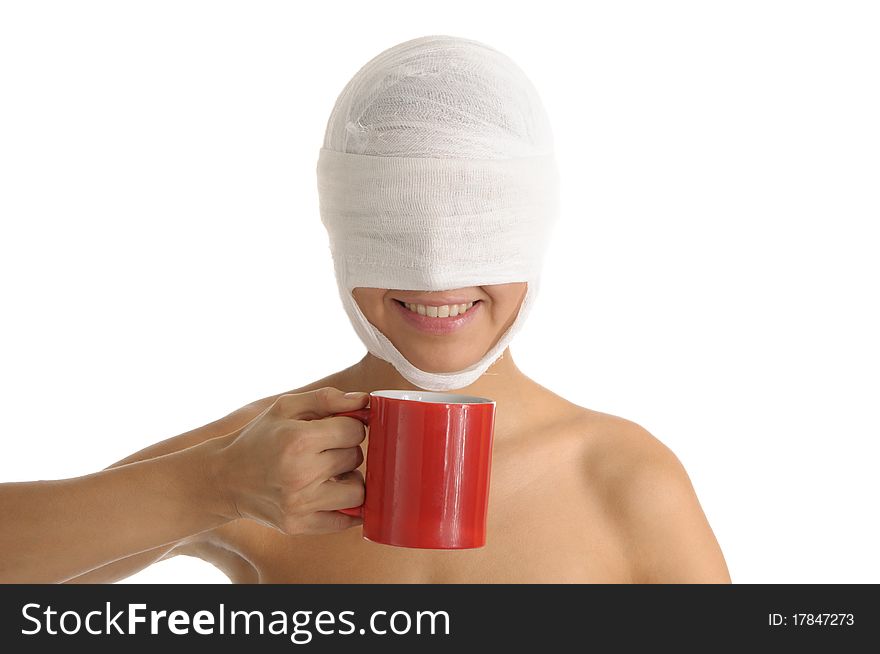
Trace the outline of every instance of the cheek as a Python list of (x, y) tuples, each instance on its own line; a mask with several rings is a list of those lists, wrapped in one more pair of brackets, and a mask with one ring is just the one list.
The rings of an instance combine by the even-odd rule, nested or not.
[(489, 313), (491, 321), (495, 324), (503, 324), (512, 320), (515, 316), (521, 303), (524, 299), (525, 291), (521, 295), (518, 293), (507, 293), (494, 296), (490, 296), (492, 300), (489, 307), (490, 311)]
[(352, 296), (366, 318), (372, 323), (382, 322), (386, 319), (388, 311), (391, 307), (386, 306), (381, 294), (361, 291), (356, 293), (352, 293)]
[(508, 313), (510, 309), (515, 303), (515, 299), (508, 294), (504, 294), (502, 295), (490, 296), (491, 300), (490, 307), (494, 315), (500, 315)]
[(393, 305), (393, 300), (381, 297), (377, 297), (371, 302), (372, 312), (376, 319), (381, 321), (384, 323), (391, 322), (395, 314), (395, 308)]

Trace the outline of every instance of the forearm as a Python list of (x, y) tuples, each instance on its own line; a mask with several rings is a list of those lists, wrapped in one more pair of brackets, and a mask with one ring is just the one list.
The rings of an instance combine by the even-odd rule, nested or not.
[(215, 438), (176, 452), (70, 479), (0, 484), (0, 583), (58, 583), (125, 557), (174, 542), (223, 524), (232, 519), (226, 502), (216, 483), (215, 473), (219, 460), (219, 450), (227, 443), (225, 438)]
[(95, 568), (83, 574), (79, 574), (64, 581), (65, 584), (104, 584), (113, 583), (126, 578), (148, 567), (161, 560), (179, 546), (175, 543), (152, 548), (137, 554), (127, 556), (107, 564)]

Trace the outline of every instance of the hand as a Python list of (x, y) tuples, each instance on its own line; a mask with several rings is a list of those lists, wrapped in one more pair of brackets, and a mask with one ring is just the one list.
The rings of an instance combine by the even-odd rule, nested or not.
[(249, 518), (289, 535), (331, 533), (362, 524), (362, 518), (343, 514), (336, 510), (361, 505), (364, 499), (364, 479), (358, 468), (365, 458), (360, 444), (365, 438), (365, 425), (356, 418), (330, 414), (366, 407), (370, 395), (362, 392), (353, 398), (346, 398), (341, 390), (331, 387), (323, 387), (313, 391), (282, 395), (259, 416), (230, 436), (232, 440), (218, 452), (217, 479), (227, 503), (229, 519)]

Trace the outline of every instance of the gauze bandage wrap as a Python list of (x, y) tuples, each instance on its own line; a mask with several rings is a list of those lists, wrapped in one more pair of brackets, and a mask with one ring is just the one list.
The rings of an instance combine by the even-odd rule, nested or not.
[[(557, 213), (558, 178), (549, 123), (536, 91), (520, 69), (506, 56), (480, 42), (448, 36), (427, 36), (402, 43), (376, 56), (357, 73), (340, 95), (331, 115), (317, 167), (321, 219), (328, 232), (340, 298), (357, 333), (371, 354), (392, 364), (408, 382), (427, 390), (448, 391), (468, 387), (497, 360), (527, 318), (538, 291), (544, 251)], [(357, 286), (422, 291), (434, 291), (512, 282), (528, 282), (527, 292), (515, 321), (480, 360), (460, 372), (428, 372), (415, 367), (364, 315), (350, 291)]]

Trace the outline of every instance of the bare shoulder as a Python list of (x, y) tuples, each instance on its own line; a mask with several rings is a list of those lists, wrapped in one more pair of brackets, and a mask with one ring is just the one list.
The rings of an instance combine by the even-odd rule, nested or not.
[(730, 583), (729, 572), (719, 545), (704, 513), (685, 467), (673, 451), (641, 425), (618, 416), (584, 409), (579, 418), (579, 428), (583, 435), (584, 469), (591, 485), (602, 500), (611, 521), (626, 545), (633, 570), (633, 578), (639, 583)]

